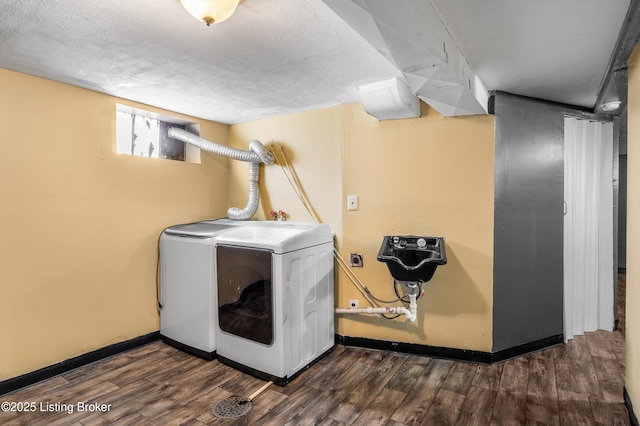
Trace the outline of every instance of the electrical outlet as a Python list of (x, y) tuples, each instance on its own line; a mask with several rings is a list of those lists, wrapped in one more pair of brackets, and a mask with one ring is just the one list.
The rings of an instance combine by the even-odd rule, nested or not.
[(353, 309), (355, 309), (359, 307), (359, 301), (356, 299), (350, 299), (349, 302), (349, 307)]
[(349, 260), (349, 265), (352, 267), (363, 267), (363, 255), (358, 253), (350, 253)]

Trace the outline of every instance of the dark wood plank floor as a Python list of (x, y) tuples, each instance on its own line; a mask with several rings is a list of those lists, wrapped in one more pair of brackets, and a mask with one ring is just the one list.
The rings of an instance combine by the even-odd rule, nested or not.
[[(233, 421), (217, 419), (210, 411), (215, 402), (233, 395), (247, 396), (262, 386), (263, 382), (214, 361), (206, 362), (159, 342), (123, 353), (0, 397), (1, 402), (36, 402), (37, 412), (0, 412), (0, 425), (179, 425), (225, 424), (242, 425), (463, 425), (629, 425), (629, 415), (623, 402), (624, 340), (624, 306), (622, 302), (618, 315), (620, 322), (618, 330), (613, 332), (597, 331), (578, 336), (567, 344), (493, 365), (482, 365), (381, 351), (340, 346), (285, 387), (272, 386), (256, 399), (249, 415)], [(104, 404), (108, 411), (77, 411), (78, 402)], [(625, 277), (621, 275), (619, 295), (624, 298)], [(73, 413), (62, 410), (71, 405)]]

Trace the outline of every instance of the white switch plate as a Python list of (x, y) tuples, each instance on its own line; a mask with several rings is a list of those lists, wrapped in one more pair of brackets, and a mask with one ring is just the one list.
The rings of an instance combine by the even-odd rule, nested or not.
[(347, 210), (358, 210), (358, 196), (356, 195), (348, 195), (347, 198)]

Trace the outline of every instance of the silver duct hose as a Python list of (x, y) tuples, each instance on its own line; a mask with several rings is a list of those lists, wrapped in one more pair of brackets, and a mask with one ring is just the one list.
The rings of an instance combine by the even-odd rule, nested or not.
[(225, 157), (235, 159), (241, 161), (249, 162), (249, 197), (247, 205), (244, 209), (240, 209), (233, 207), (228, 210), (228, 218), (234, 220), (248, 220), (254, 215), (257, 210), (259, 202), (259, 190), (258, 186), (259, 176), (259, 163), (273, 164), (275, 159), (262, 143), (256, 140), (252, 140), (249, 145), (250, 150), (247, 151), (229, 147), (212, 142), (179, 128), (170, 128), (168, 132), (169, 137), (188, 143), (206, 151)]
[[(273, 164), (275, 162), (275, 158), (267, 148), (260, 142), (256, 140), (252, 140), (249, 145), (249, 149), (259, 157), (259, 162), (269, 165)], [(256, 162), (255, 160), (251, 162)]]
[(167, 135), (172, 138), (177, 139), (195, 146), (206, 151), (225, 157), (247, 162), (273, 164), (274, 159), (270, 152), (257, 140), (250, 141), (250, 150), (242, 150), (222, 145), (216, 143), (200, 137), (182, 129), (176, 128), (170, 128)]
[(248, 191), (249, 195), (246, 207), (243, 210), (235, 207), (229, 208), (227, 212), (228, 218), (232, 220), (248, 220), (254, 215), (257, 210), (259, 202), (259, 191), (258, 187), (259, 175), (259, 163), (249, 163), (249, 187)]

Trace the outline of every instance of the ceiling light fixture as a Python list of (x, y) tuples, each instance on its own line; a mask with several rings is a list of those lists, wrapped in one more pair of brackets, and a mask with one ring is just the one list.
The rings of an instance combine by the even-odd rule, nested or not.
[(179, 0), (186, 11), (199, 21), (204, 21), (208, 27), (209, 26), (214, 23), (219, 23), (229, 18), (234, 12), (240, 0)]
[(601, 109), (606, 112), (610, 112), (614, 111), (618, 109), (621, 103), (621, 101), (612, 101), (601, 104)]

